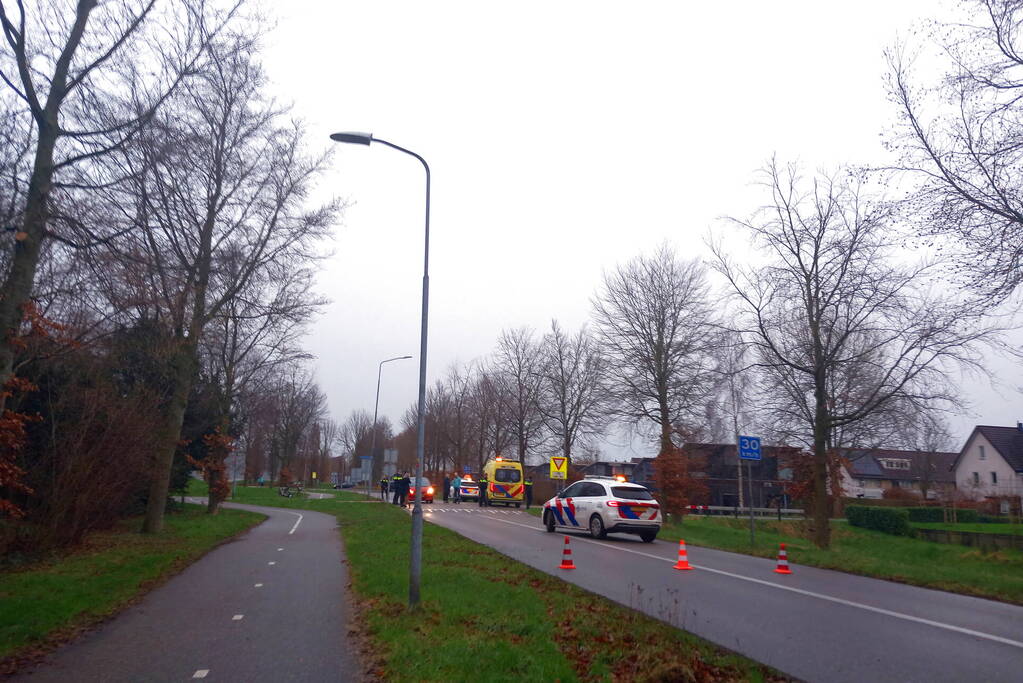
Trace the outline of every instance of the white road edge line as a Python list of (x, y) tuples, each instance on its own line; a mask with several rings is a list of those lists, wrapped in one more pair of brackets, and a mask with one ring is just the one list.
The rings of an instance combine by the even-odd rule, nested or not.
[[(1023, 649), (1023, 642), (970, 629), (876, 607), (802, 589), (783, 585), (726, 571), (698, 565), (690, 563), (694, 568), (733, 578), (803, 595), (900, 619), (968, 635)], [(667, 562), (673, 562), (672, 558), (666, 558), (647, 553), (597, 542), (592, 539), (573, 537), (574, 540), (595, 544), (599, 546)], [(534, 526), (506, 520), (493, 518), (497, 521), (536, 530)]]
[(291, 512), (291, 514), (297, 514), (298, 518), (294, 525), (288, 533), (289, 535), (293, 534), (298, 527), (301, 522), (303, 518), (303, 515), (299, 513)]

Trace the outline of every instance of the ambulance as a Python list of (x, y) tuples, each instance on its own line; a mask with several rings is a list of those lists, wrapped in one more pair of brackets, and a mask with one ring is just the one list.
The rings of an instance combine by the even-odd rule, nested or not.
[(521, 463), (515, 460), (509, 460), (499, 455), (485, 463), (483, 472), (488, 482), (487, 487), (487, 499), (489, 505), (501, 504), (509, 507), (513, 504), (520, 508), (524, 500), (524, 475)]

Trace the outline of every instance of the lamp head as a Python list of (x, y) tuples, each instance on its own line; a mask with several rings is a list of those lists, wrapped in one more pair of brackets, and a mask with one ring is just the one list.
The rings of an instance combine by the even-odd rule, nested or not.
[(372, 141), (373, 137), (371, 133), (352, 132), (339, 132), (330, 135), (331, 139), (337, 142), (356, 144), (369, 145)]

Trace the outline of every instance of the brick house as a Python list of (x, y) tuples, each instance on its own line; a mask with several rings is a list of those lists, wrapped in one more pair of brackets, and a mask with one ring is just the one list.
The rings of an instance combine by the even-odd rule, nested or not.
[(850, 448), (841, 450), (842, 457), (847, 460), (847, 476), (842, 478), (845, 496), (856, 498), (882, 498), (885, 491), (896, 489), (931, 499), (941, 498), (955, 489), (955, 476), (951, 469), (959, 453), (896, 450), (890, 449), (858, 449)]

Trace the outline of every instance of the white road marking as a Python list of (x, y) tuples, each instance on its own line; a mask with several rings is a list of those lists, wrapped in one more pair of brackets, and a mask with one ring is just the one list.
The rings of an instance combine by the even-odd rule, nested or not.
[(274, 565), (277, 563), (274, 561), (270, 561), (269, 560), (268, 565)]
[(193, 679), (201, 679), (206, 677), (209, 671), (208, 669), (201, 669), (196, 671), (193, 675)]
[(283, 547), (279, 547), (278, 549), (277, 547), (277, 551), (283, 551), (284, 548)]
[(238, 614), (237, 614), (232, 617), (232, 620), (236, 621), (241, 620), (243, 619), (244, 615)]
[(253, 585), (255, 586), (253, 587), (258, 588), (263, 587), (264, 584), (262, 583), (257, 583)]
[[(959, 633), (1023, 649), (1023, 642), (966, 628), (851, 601), (836, 597), (721, 570), (689, 563), (694, 568), (769, 587), (804, 595), (822, 600), (929, 626)], [(576, 540), (597, 545), (601, 547), (638, 555), (653, 559), (671, 563), (672, 559), (609, 544), (598, 542), (592, 539), (572, 537)], [(495, 520), (502, 522), (540, 531), (535, 526), (504, 520)]]
[(297, 514), (298, 518), (294, 525), (288, 533), (289, 535), (293, 534), (298, 527), (301, 522), (303, 518), (302, 514), (293, 512), (290, 514)]

